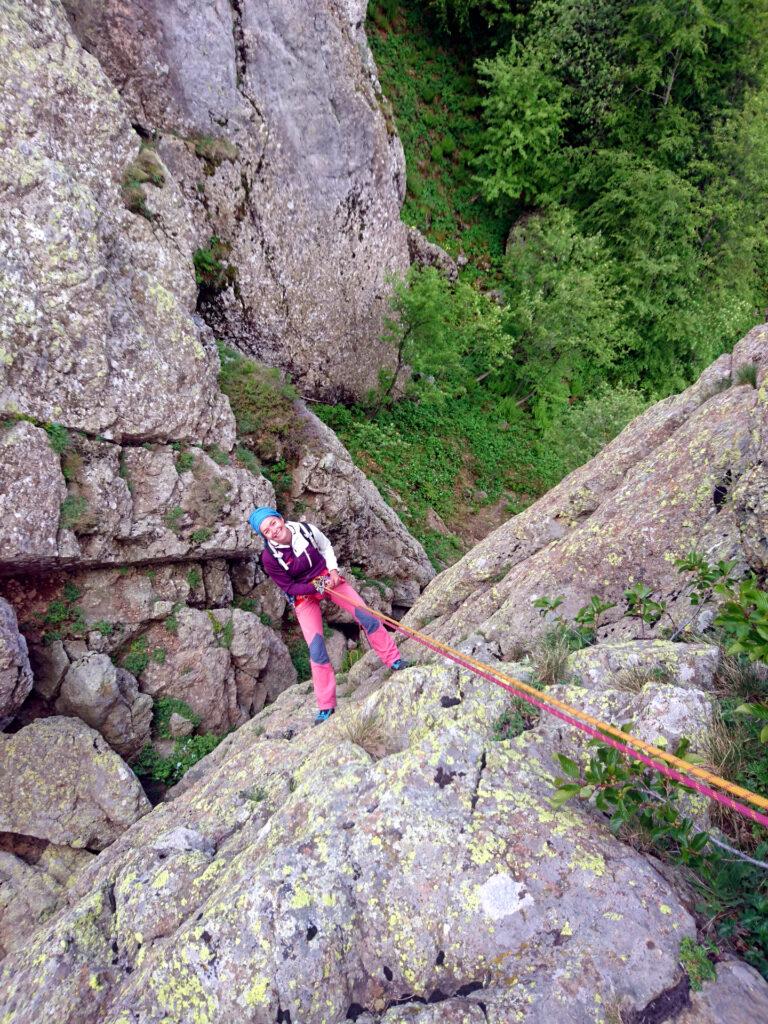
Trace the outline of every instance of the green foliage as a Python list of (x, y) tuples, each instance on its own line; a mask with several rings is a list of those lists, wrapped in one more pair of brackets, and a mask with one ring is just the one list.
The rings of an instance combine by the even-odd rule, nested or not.
[(719, 585), (715, 589), (720, 593), (726, 594), (727, 598), (715, 620), (715, 625), (721, 628), (730, 640), (728, 651), (732, 654), (744, 653), (751, 661), (768, 661), (768, 592), (760, 588), (755, 577), (749, 575), (736, 586), (735, 582), (729, 581)]
[(221, 741), (223, 737), (208, 733), (203, 735), (191, 736), (176, 740), (173, 752), (167, 757), (161, 757), (150, 744), (145, 747), (133, 767), (135, 774), (140, 777), (148, 777), (167, 786), (174, 786), (192, 766), (213, 750)]
[(138, 678), (145, 670), (149, 664), (150, 660), (150, 654), (146, 637), (141, 636), (131, 643), (127, 652), (123, 657), (121, 663), (122, 667)]
[(226, 261), (231, 251), (231, 245), (214, 235), (210, 239), (207, 247), (197, 249), (193, 255), (196, 282), (199, 288), (209, 295), (214, 295), (232, 285), (236, 282), (237, 274), (236, 268)]
[(174, 532), (179, 532), (181, 521), (184, 515), (184, 510), (179, 506), (174, 506), (165, 513), (164, 518), (164, 522), (167, 527)]
[(200, 716), (185, 702), (176, 698), (164, 696), (154, 700), (153, 707), (153, 730), (161, 738), (170, 739), (169, 722), (174, 713), (192, 722), (196, 730), (201, 722)]
[(271, 628), (273, 624), (271, 617), (266, 613), (261, 612), (259, 615), (260, 622), (264, 625)]
[(757, 388), (757, 366), (753, 362), (739, 367), (736, 374), (736, 383), (740, 385), (749, 385), (754, 388)]
[(71, 439), (67, 430), (63, 425), (56, 423), (48, 423), (45, 428), (52, 450), (59, 455), (64, 453), (71, 443)]
[(248, 612), (255, 613), (258, 606), (257, 601), (251, 598), (239, 596), (236, 596), (233, 601), (233, 607)]
[(505, 265), (509, 306), (502, 331), (495, 336), (492, 356), (494, 370), (489, 384), (495, 392), (528, 402), (538, 424), (545, 427), (568, 410), (573, 399), (599, 387), (615, 363), (625, 342), (620, 317), (620, 303), (615, 266), (599, 234), (585, 235), (579, 231), (572, 213), (565, 208), (552, 208), (545, 216), (531, 216), (511, 233)]
[(211, 528), (207, 527), (203, 527), (195, 530), (190, 534), (190, 541), (197, 546), (203, 544), (209, 540), (213, 532)]
[(226, 139), (205, 135), (192, 139), (195, 155), (203, 161), (205, 174), (211, 176), (224, 161), (235, 162), (239, 156), (237, 146)]
[(298, 682), (302, 682), (311, 678), (311, 670), (309, 652), (306, 643), (301, 639), (290, 640), (287, 644), (290, 656), (298, 677)]
[(383, 18), (381, 4), (370, 7), (374, 23), (368, 23), (368, 37), (385, 94), (381, 104), (386, 121), (393, 122), (405, 150), (407, 169), (407, 191), (402, 213), (403, 221), (418, 228), (454, 256), (463, 253), (472, 261), (464, 275), (494, 280), (503, 254), (507, 219), (482, 200), (473, 172), (473, 161), (479, 150), (478, 118), (479, 96), (471, 60), (462, 45), (455, 45), (443, 34), (434, 32), (435, 22), (425, 15), (423, 2), (409, 0)]
[[(683, 787), (639, 762), (625, 760), (621, 753), (593, 739), (587, 746), (593, 751), (587, 764), (579, 764), (561, 754), (557, 756), (564, 774), (555, 780), (556, 791), (552, 799), (553, 807), (559, 807), (573, 798), (591, 802), (608, 816), (611, 830), (681, 868), (697, 893), (697, 911), (708, 920), (712, 933), (719, 941), (732, 941), (748, 962), (768, 977), (768, 877), (763, 870), (711, 844), (709, 834), (701, 831), (685, 811)], [(694, 984), (705, 978), (707, 969), (696, 952), (688, 949), (684, 965)], [(678, 757), (690, 759), (687, 740), (682, 740), (676, 752)], [(768, 853), (768, 842), (757, 843), (755, 857), (764, 858)]]
[[(51, 601), (44, 612), (38, 612), (33, 616), (42, 629), (41, 637), (44, 644), (48, 645), (58, 640), (74, 637), (75, 638), (84, 636), (90, 628), (84, 617), (82, 610), (76, 603), (81, 595), (80, 589), (71, 581), (67, 581), (62, 588), (62, 596)], [(93, 628), (100, 628), (98, 622)]]
[(187, 574), (186, 579), (190, 590), (194, 591), (202, 584), (202, 574), (198, 568), (191, 568)]
[(165, 175), (161, 164), (151, 144), (142, 142), (138, 156), (126, 167), (122, 181), (122, 189), (123, 203), (129, 211), (144, 217), (150, 221), (154, 220), (155, 216), (146, 204), (146, 198), (143, 186), (149, 184), (161, 189), (165, 183)]
[(179, 627), (178, 612), (184, 607), (182, 603), (178, 602), (173, 605), (171, 612), (164, 622), (164, 627), (169, 634), (177, 636)]
[(60, 506), (59, 526), (63, 529), (68, 529), (76, 531), (89, 523), (90, 519), (88, 503), (82, 495), (68, 494)]
[(102, 636), (107, 637), (112, 635), (115, 629), (115, 625), (107, 620), (98, 620), (93, 625), (93, 629), (99, 632)]
[(218, 445), (212, 445), (207, 449), (207, 453), (212, 460), (217, 464), (221, 466), (229, 465), (229, 456)]
[(528, 203), (552, 198), (565, 170), (564, 160), (560, 156), (566, 110), (566, 90), (563, 84), (549, 72), (546, 57), (535, 49), (522, 49), (514, 40), (506, 54), (477, 62), (477, 69), (485, 94), (482, 101), (485, 124), (483, 147), (477, 163), (483, 196), (491, 203), (503, 198), (515, 202), (522, 200)]
[(242, 466), (254, 475), (260, 475), (262, 467), (258, 458), (247, 448), (242, 445), (238, 445), (235, 449), (235, 456)]
[(692, 991), (701, 991), (703, 981), (714, 981), (716, 977), (716, 969), (709, 957), (710, 953), (717, 955), (718, 949), (708, 942), (706, 946), (697, 944), (691, 938), (687, 937), (680, 942), (680, 962), (689, 977)]
[(177, 472), (180, 474), (184, 472), (192, 470), (195, 464), (195, 459), (194, 454), (190, 451), (183, 451), (178, 454), (175, 464)]
[(538, 722), (540, 715), (540, 711), (521, 698), (513, 697), (509, 707), (504, 710), (493, 725), (492, 737), (494, 741), (499, 742), (517, 737), (525, 731), (532, 729)]
[(261, 462), (275, 464), (298, 461), (304, 443), (305, 429), (295, 410), (296, 390), (288, 383), (283, 382), (279, 372), (242, 356), (234, 350), (219, 343), (220, 366), (219, 387), (229, 399), (236, 421), (239, 444), (234, 454), (253, 473), (269, 472), (269, 467), (262, 468)]
[(538, 460), (545, 478), (553, 486), (567, 474), (593, 457), (615, 437), (626, 425), (643, 411), (648, 403), (647, 398), (638, 391), (617, 385), (600, 384), (591, 393), (573, 401), (546, 425), (542, 433), (538, 453)]

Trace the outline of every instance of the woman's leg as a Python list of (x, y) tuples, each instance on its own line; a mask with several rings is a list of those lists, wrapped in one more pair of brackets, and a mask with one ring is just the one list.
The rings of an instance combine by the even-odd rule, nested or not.
[(390, 634), (379, 621), (359, 606), (361, 599), (355, 590), (347, 583), (343, 581), (334, 589), (333, 594), (326, 595), (339, 606), (352, 613), (365, 632), (372, 648), (385, 665), (389, 667), (401, 657), (398, 649)]
[(309, 649), (312, 678), (318, 709), (322, 710), (336, 707), (336, 678), (326, 648), (323, 636), (323, 625), (319, 598), (312, 595), (296, 603), (295, 610), (298, 621)]

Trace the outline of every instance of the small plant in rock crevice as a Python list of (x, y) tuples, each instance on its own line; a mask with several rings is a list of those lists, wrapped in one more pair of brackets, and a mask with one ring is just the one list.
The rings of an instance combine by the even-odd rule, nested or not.
[(170, 720), (174, 713), (190, 721), (196, 729), (201, 725), (201, 717), (184, 701), (175, 697), (164, 696), (154, 699), (153, 710), (153, 729), (156, 735), (162, 738), (168, 739), (172, 738), (169, 729)]
[(716, 977), (716, 970), (711, 956), (717, 957), (718, 948), (711, 943), (700, 945), (690, 938), (685, 936), (680, 945), (680, 962), (689, 977), (692, 991), (700, 991), (704, 981), (714, 981)]
[(237, 270), (228, 260), (231, 250), (231, 245), (215, 235), (210, 238), (208, 246), (197, 249), (193, 256), (196, 283), (204, 294), (212, 296), (235, 284), (237, 280)]
[(59, 525), (61, 529), (69, 529), (76, 533), (90, 523), (90, 512), (88, 502), (81, 494), (68, 494), (60, 506)]
[(123, 203), (129, 211), (143, 217), (151, 222), (155, 220), (156, 216), (147, 205), (143, 186), (149, 184), (161, 189), (165, 183), (165, 173), (152, 145), (148, 143), (142, 143), (139, 153), (135, 159), (128, 164), (123, 175), (122, 186)]

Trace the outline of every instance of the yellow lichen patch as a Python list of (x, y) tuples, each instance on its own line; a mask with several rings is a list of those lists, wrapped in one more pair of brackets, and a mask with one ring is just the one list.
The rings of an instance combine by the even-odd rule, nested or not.
[(571, 858), (568, 866), (572, 869), (580, 869), (591, 872), (599, 877), (605, 874), (605, 861), (602, 855), (598, 853), (592, 854), (588, 852), (576, 850)]
[(298, 886), (296, 886), (289, 905), (293, 909), (302, 909), (311, 905), (311, 899), (309, 893), (304, 889)]

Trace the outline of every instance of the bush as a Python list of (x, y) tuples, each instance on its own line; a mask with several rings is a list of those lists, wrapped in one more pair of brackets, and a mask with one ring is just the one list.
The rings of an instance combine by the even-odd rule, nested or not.
[(212, 236), (207, 247), (197, 249), (193, 256), (196, 284), (207, 295), (214, 295), (233, 285), (237, 278), (237, 272), (234, 266), (225, 261), (231, 252), (231, 246), (216, 236)]
[(176, 740), (173, 752), (167, 757), (161, 757), (151, 745), (145, 746), (138, 759), (133, 766), (133, 770), (138, 777), (148, 777), (157, 782), (170, 786), (177, 784), (190, 768), (219, 745), (223, 737), (209, 733)]
[(150, 654), (146, 638), (142, 636), (132, 642), (127, 653), (122, 657), (121, 666), (133, 675), (138, 678), (145, 670), (149, 664), (150, 658)]
[(153, 729), (160, 738), (170, 739), (169, 725), (172, 714), (177, 714), (191, 722), (197, 730), (201, 722), (200, 716), (184, 701), (176, 698), (164, 696), (154, 700), (153, 709)]
[[(245, 451), (250, 451), (262, 461), (274, 463), (282, 457), (291, 461), (297, 460), (303, 448), (305, 431), (293, 405), (298, 395), (291, 385), (282, 381), (279, 371), (246, 358), (227, 346), (219, 344), (221, 367), (218, 384), (229, 400), (235, 417), (240, 444), (235, 454), (243, 461)], [(261, 465), (246, 466), (254, 472), (263, 472)]]
[(80, 495), (69, 494), (62, 503), (60, 507), (60, 515), (59, 526), (63, 529), (69, 529), (77, 532), (78, 529), (88, 524), (89, 520), (89, 507), (85, 498)]

